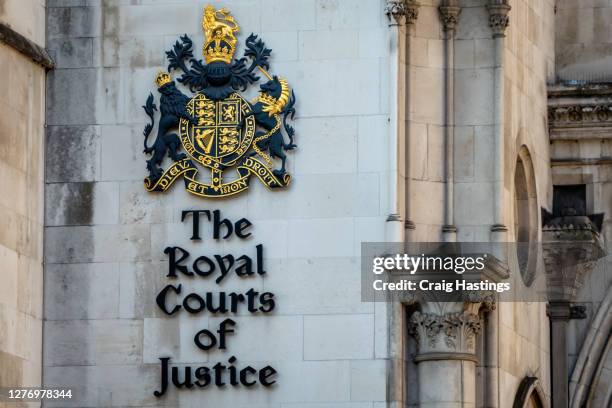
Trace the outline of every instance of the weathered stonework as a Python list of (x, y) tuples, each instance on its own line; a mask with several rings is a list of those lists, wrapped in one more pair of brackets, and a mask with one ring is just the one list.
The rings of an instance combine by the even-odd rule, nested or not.
[(0, 217), (2, 221), (0, 231), (0, 387), (36, 387), (42, 384), (43, 278), (43, 236), (44, 152), (45, 70), (53, 65), (44, 50), (44, 6), (37, 1), (26, 1), (20, 2), (0, 2), (0, 67), (4, 80), (4, 89), (0, 97), (0, 181), (2, 193), (0, 197)]

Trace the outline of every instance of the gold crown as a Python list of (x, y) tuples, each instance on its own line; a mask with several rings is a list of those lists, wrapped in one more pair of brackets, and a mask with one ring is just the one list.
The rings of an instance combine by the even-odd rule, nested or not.
[(239, 31), (239, 27), (234, 19), (226, 9), (215, 10), (213, 6), (209, 5), (205, 7), (202, 25), (206, 39), (203, 49), (203, 54), (207, 64), (212, 62), (220, 61), (231, 64), (236, 48), (237, 39), (234, 34)]
[(171, 82), (172, 80), (170, 74), (166, 72), (160, 71), (157, 75), (155, 81), (158, 87), (159, 88), (166, 84)]

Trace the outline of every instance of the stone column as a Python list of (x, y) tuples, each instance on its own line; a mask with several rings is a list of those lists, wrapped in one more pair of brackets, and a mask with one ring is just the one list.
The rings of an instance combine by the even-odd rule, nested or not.
[[(387, 219), (387, 237), (390, 242), (398, 242), (404, 240), (405, 236), (404, 232), (408, 233), (414, 229), (414, 224), (410, 219), (410, 180), (409, 167), (406, 163), (408, 158), (410, 111), (409, 103), (411, 86), (409, 73), (411, 45), (410, 40), (413, 28), (418, 16), (419, 3), (413, 0), (387, 0), (385, 11), (389, 20), (390, 50), (389, 94), (390, 102), (390, 121), (389, 125), (390, 139), (389, 151), (390, 155), (389, 200), (389, 211)], [(400, 170), (404, 165), (405, 182), (400, 186)], [(405, 222), (402, 222), (401, 211), (403, 210)], [(403, 198), (399, 195), (403, 190)]]
[(567, 339), (568, 323), (570, 319), (585, 318), (584, 307), (572, 305), (573, 300), (588, 275), (594, 268), (598, 259), (605, 255), (603, 242), (600, 236), (598, 227), (587, 216), (562, 216), (549, 219), (544, 226), (542, 235), (544, 264), (546, 273), (547, 294), (549, 302), (548, 307), (548, 314), (550, 322), (551, 357), (552, 407), (557, 408), (568, 408), (569, 402), (568, 383), (569, 383)]
[(404, 1), (388, 0), (385, 9), (389, 24), (389, 89), (389, 142), (388, 156), (389, 164), (388, 209), (386, 230), (387, 242), (403, 242), (403, 229), (401, 225), (402, 218), (400, 212), (400, 196), (399, 191), (400, 187), (399, 172), (400, 161), (399, 152), (400, 131), (399, 108), (399, 87), (401, 50), (400, 41), (400, 31), (404, 21), (405, 11)]
[(570, 319), (570, 307), (569, 303), (563, 302), (551, 302), (548, 306), (548, 314), (550, 322), (550, 336), (553, 340), (551, 343), (551, 356), (557, 356), (552, 359), (552, 369), (553, 373), (552, 378), (552, 406), (556, 408), (568, 408), (568, 381), (569, 377), (567, 355), (568, 351), (567, 346), (567, 334), (568, 323)]
[(494, 159), (495, 167), (494, 190), (494, 206), (493, 217), (494, 221), (491, 227), (492, 236), (491, 237), (493, 242), (505, 242), (508, 229), (503, 218), (504, 188), (504, 136), (503, 132), (504, 128), (504, 65), (505, 31), (509, 24), (509, 19), (508, 14), (511, 8), (504, 0), (491, 0), (491, 2), (487, 7), (489, 14), (489, 24), (492, 30), (495, 42), (494, 87), (494, 128), (495, 150)]
[[(411, 317), (409, 323), (409, 331), (416, 339), (418, 343), (418, 353), (415, 359), (419, 366), (419, 406), (424, 407), (454, 406), (469, 407), (474, 407), (476, 402), (476, 367), (477, 357), (475, 353), (476, 337), (482, 329), (482, 323), (479, 312), (484, 303), (478, 302), (451, 303), (447, 302), (427, 302), (422, 305), (422, 310), (414, 313)], [(495, 304), (487, 300), (485, 307), (493, 309)]]
[(454, 43), (456, 28), (458, 22), (458, 18), (461, 8), (457, 6), (455, 0), (448, 0), (447, 4), (439, 7), (440, 16), (445, 32), (445, 63), (446, 67), (445, 82), (445, 97), (446, 101), (445, 108), (445, 161), (446, 171), (445, 177), (446, 181), (445, 214), (444, 213), (445, 224), (442, 228), (444, 242), (456, 242), (457, 227), (454, 224), (454, 50)]

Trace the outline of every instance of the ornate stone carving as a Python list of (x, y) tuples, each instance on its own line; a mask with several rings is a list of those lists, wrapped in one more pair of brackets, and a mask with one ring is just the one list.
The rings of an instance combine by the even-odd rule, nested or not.
[(434, 352), (445, 352), (474, 353), (476, 335), (480, 332), (481, 328), (480, 319), (478, 315), (464, 310), (463, 312), (451, 313), (444, 315), (438, 315), (426, 313), (416, 312), (412, 315), (409, 325), (409, 331), (417, 339), (420, 354)]
[(509, 18), (508, 14), (511, 8), (508, 4), (491, 4), (486, 6), (489, 13), (489, 25), (493, 32), (493, 37), (505, 37), (505, 31), (509, 24)]
[(462, 311), (440, 314), (416, 311), (411, 317), (408, 326), (409, 333), (414, 336), (418, 343), (419, 355), (446, 353), (464, 355), (468, 354), (473, 355), (475, 352), (476, 337), (482, 328), (481, 320), (478, 314), (478, 303), (472, 303), (471, 306)]
[(549, 106), (548, 111), (548, 119), (551, 127), (555, 127), (569, 125), (594, 125), (599, 126), (604, 125), (612, 125), (612, 104), (608, 103), (602, 104), (580, 104), (556, 106)]
[(385, 12), (390, 21), (395, 24), (401, 24), (404, 22), (407, 24), (414, 24), (418, 16), (418, 11), (419, 3), (412, 0), (387, 0), (385, 10)]
[(460, 13), (461, 8), (457, 6), (440, 6), (439, 9), (440, 17), (443, 24), (444, 30), (449, 31), (454, 31), (458, 23), (458, 17)]
[(420, 5), (417, 1), (407, 0), (406, 3), (406, 16), (405, 16), (407, 25), (408, 24), (415, 24), (418, 17), (418, 9)]

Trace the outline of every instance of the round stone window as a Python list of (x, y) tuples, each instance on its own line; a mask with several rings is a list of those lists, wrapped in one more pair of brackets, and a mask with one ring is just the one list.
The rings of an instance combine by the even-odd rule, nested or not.
[(529, 287), (535, 277), (536, 262), (537, 218), (537, 205), (535, 189), (535, 182), (532, 164), (527, 148), (522, 147), (516, 162), (514, 177), (514, 239), (516, 243), (516, 252), (519, 269), (524, 282)]

